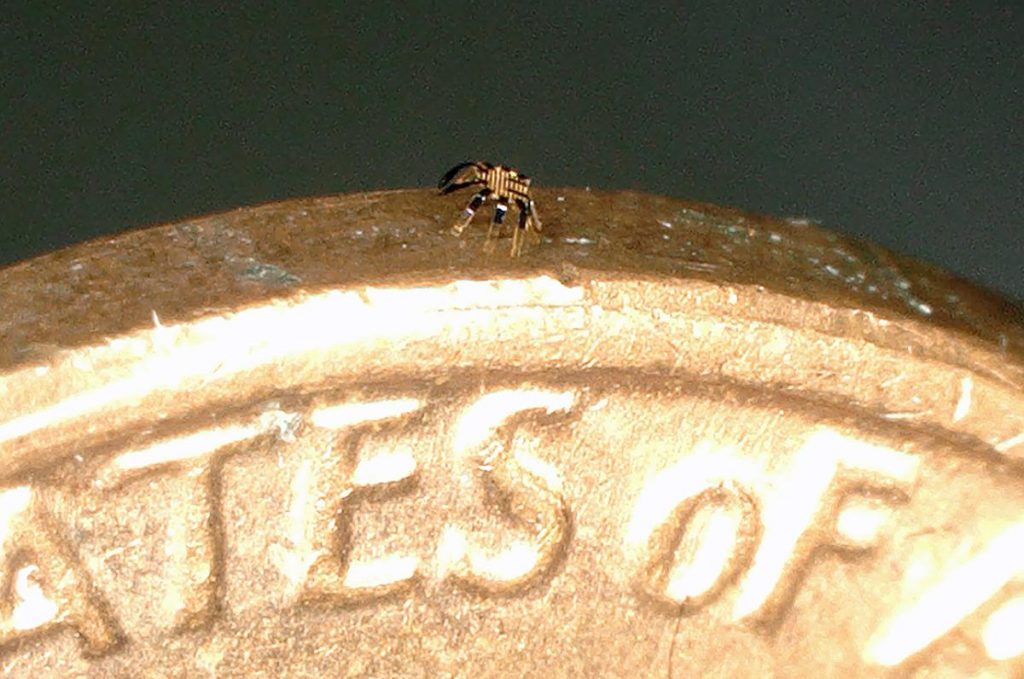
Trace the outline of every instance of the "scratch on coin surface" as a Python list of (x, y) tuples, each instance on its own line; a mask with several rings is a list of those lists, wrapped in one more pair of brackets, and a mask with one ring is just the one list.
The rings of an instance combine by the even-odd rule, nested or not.
[(971, 407), (972, 399), (973, 381), (970, 376), (966, 376), (961, 381), (961, 386), (960, 395), (953, 416), (953, 422), (958, 422), (964, 418), (968, 413)]
[[(674, 341), (672, 332), (661, 327), (661, 323), (668, 324), (672, 324), (675, 319), (669, 314), (659, 309), (653, 309), (650, 314), (655, 323), (656, 330), (660, 338), (672, 348), (675, 359), (669, 374), (673, 374), (683, 362), (687, 356), (686, 352)], [(636, 338), (636, 332), (634, 331), (629, 349), (631, 351), (632, 345)]]
[(899, 412), (889, 412), (882, 415), (883, 418), (889, 420), (908, 420), (922, 417), (928, 413), (921, 411), (901, 411)]
[(693, 260), (682, 260), (677, 263), (682, 268), (708, 273), (714, 273), (722, 269), (723, 267), (717, 264)]
[(881, 382), (880, 386), (886, 389), (898, 383), (906, 378), (906, 372), (901, 372), (896, 375)]
[(583, 367), (590, 367), (593, 363), (593, 355), (599, 346), (606, 341), (606, 336), (612, 332), (608, 329), (600, 332), (593, 340), (584, 352), (584, 353), (580, 360), (580, 365)]
[(139, 538), (135, 538), (124, 545), (112, 548), (103, 553), (100, 559), (100, 563), (105, 563), (108, 559), (121, 554), (129, 548), (137, 547), (141, 545), (141, 541)]
[(682, 616), (677, 616), (672, 626), (672, 629), (667, 662), (667, 675), (668, 679), (672, 679), (673, 673), (673, 664), (675, 648), (680, 634), (682, 620), (683, 620)]
[(1008, 439), (1006, 439), (994, 445), (994, 448), (1001, 453), (1007, 453), (1012, 449), (1024, 443), (1024, 432), (1019, 434)]

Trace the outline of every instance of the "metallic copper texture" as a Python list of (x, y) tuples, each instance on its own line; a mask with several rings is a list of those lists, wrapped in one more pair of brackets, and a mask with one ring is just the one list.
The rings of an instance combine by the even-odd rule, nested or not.
[(517, 259), (482, 252), (483, 232), (446, 233), (462, 199), (416, 189), (312, 199), (246, 209), (89, 243), (0, 270), (0, 550), (0, 667), (15, 676), (990, 676), (1020, 676), (1024, 667), (1024, 336), (1018, 308), (934, 269), (796, 220), (780, 221), (646, 194), (537, 190), (545, 215), (544, 239)]

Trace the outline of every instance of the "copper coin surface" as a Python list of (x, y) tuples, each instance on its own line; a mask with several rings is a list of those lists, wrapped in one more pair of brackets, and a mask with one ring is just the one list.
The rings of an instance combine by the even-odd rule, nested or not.
[(309, 199), (240, 210), (93, 241), (0, 270), (0, 566), (0, 667), (12, 676), (419, 676), (1012, 677), (1024, 674), (1024, 334), (1019, 307), (928, 266), (797, 220), (782, 220), (638, 193), (537, 189), (545, 231), (517, 259), (485, 244), (487, 214), (456, 239), (448, 230), (466, 198), (412, 189)]

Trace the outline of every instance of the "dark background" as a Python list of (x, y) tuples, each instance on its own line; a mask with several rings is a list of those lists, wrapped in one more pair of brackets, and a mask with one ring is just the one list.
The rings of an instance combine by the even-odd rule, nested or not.
[(23, 3), (25, 10), (5, 6), (0, 25), (0, 160), (0, 265), (95, 236), (271, 200), (378, 188), (432, 185), (446, 168), (463, 159), (485, 159), (517, 166), (543, 184), (637, 189), (779, 215), (808, 217), (934, 263), (1024, 299), (1024, 10), (1018, 2), (719, 3), (700, 0), (667, 9), (644, 3), (592, 2), (569, 8), (537, 4), (422, 3), (313, 10), (246, 4), (238, 10), (168, 4), (138, 13)]

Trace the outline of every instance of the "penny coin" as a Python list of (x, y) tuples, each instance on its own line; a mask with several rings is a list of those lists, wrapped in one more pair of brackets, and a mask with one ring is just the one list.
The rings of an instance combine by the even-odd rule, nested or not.
[(710, 676), (733, 677), (1022, 676), (1024, 663), (1024, 329), (1020, 307), (933, 268), (813, 225), (638, 193), (537, 189), (544, 231), (515, 258), (487, 244), (486, 225), (453, 238), (448, 229), (466, 199), (420, 189), (289, 201), (132, 232), (66, 249), (0, 270), (0, 667), (14, 676)]

